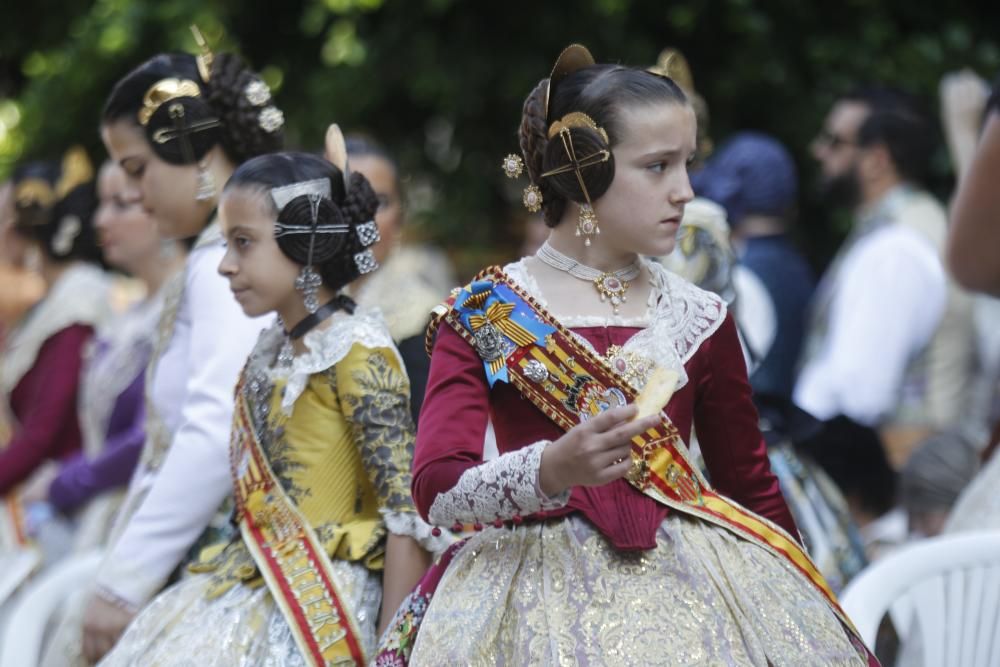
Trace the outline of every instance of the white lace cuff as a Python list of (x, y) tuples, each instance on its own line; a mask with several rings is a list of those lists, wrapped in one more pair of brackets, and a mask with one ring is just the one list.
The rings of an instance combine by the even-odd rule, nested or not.
[(513, 452), (509, 452), (465, 471), (453, 488), (446, 492), (438, 494), (429, 511), (429, 518), (433, 524), (446, 526), (456, 523), (482, 523), (511, 520), (545, 510), (558, 509), (565, 506), (569, 499), (570, 493), (569, 488), (553, 498), (548, 498), (541, 490), (538, 479), (542, 452), (550, 442), (543, 440)]
[(411, 537), (424, 549), (432, 554), (435, 558), (446, 550), (457, 538), (446, 531), (439, 531), (435, 536), (433, 527), (422, 520), (419, 515), (414, 512), (401, 512), (392, 510), (380, 509), (382, 517), (389, 532), (396, 535)]

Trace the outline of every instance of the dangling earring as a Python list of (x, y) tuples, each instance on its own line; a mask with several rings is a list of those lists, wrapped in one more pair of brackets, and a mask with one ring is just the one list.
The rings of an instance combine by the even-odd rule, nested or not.
[(215, 180), (210, 171), (208, 171), (204, 162), (198, 162), (198, 188), (194, 199), (199, 202), (209, 201), (214, 198), (216, 193)]
[(580, 212), (576, 232), (577, 237), (584, 236), (584, 245), (588, 247), (591, 245), (591, 237), (600, 234), (597, 216), (591, 205), (589, 203), (580, 205)]
[(314, 313), (318, 310), (319, 306), (317, 295), (322, 282), (322, 278), (313, 268), (311, 264), (304, 266), (299, 275), (295, 280), (295, 288), (302, 294), (305, 307), (310, 314)]
[(281, 367), (290, 367), (294, 360), (294, 351), (290, 337), (282, 318), (278, 315), (276, 319), (277, 324), (281, 329), (284, 334), (284, 341), (279, 351), (277, 359), (277, 364)]

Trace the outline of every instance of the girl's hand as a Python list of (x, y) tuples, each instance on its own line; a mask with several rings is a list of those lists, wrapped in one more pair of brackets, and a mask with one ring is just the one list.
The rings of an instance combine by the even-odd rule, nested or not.
[(92, 594), (85, 609), (83, 620), (83, 631), (82, 646), (84, 655), (91, 663), (95, 663), (105, 656), (114, 646), (127, 626), (136, 614), (125, 610), (106, 600), (96, 594)]
[(638, 411), (633, 404), (608, 410), (574, 427), (543, 450), (539, 474), (539, 484), (542, 492), (551, 498), (574, 486), (599, 486), (625, 476), (631, 466), (631, 439), (644, 431), (657, 425), (660, 419), (659, 414), (638, 420), (630, 421)]

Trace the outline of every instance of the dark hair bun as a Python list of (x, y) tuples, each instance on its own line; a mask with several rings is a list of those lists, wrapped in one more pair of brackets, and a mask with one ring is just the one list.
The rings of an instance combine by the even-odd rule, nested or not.
[[(562, 220), (568, 202), (585, 203), (586, 199), (574, 170), (547, 177), (541, 174), (572, 164), (566, 148), (558, 135), (548, 138), (549, 123), (574, 113), (584, 114), (607, 134), (607, 140), (598, 132), (586, 126), (571, 128), (572, 148), (578, 161), (610, 148), (621, 140), (623, 132), (621, 110), (630, 106), (649, 104), (655, 102), (686, 104), (687, 100), (683, 92), (671, 79), (644, 70), (616, 65), (596, 64), (575, 70), (550, 87), (550, 79), (542, 79), (525, 99), (520, 130), (520, 143), (530, 180), (541, 190), (545, 223), (552, 228)], [(580, 174), (592, 203), (604, 195), (613, 181), (615, 170), (614, 155), (610, 154), (607, 161), (583, 167)]]
[[(160, 105), (150, 117), (145, 129), (148, 141), (158, 156), (168, 163), (177, 165), (194, 163), (202, 159), (222, 138), (219, 125), (205, 127), (192, 131), (188, 130), (193, 126), (219, 120), (209, 106), (203, 99), (196, 97), (179, 97)], [(179, 134), (185, 134), (188, 141), (178, 140)]]
[(227, 155), (238, 164), (258, 155), (280, 151), (283, 145), (284, 135), (280, 124), (274, 126), (281, 113), (270, 100), (262, 104), (247, 93), (249, 85), (262, 80), (239, 57), (232, 54), (223, 53), (216, 55), (213, 62), (211, 80), (204, 85), (208, 103), (221, 121), (221, 141)]
[[(279, 213), (278, 222), (284, 226), (302, 231), (298, 233), (287, 234), (277, 237), (278, 244), (283, 253), (297, 263), (304, 265), (309, 263), (309, 249), (313, 219), (314, 202), (309, 195), (300, 195), (286, 204)], [(316, 233), (313, 243), (312, 263), (321, 265), (340, 253), (348, 241), (349, 233), (321, 233)], [(320, 199), (316, 204), (316, 225), (321, 228), (331, 225), (343, 225), (345, 221), (340, 208), (328, 199)]]
[[(238, 167), (225, 186), (227, 190), (244, 187), (263, 189), (267, 192), (277, 188), (319, 179), (329, 179), (331, 198), (318, 201), (317, 222), (321, 225), (344, 224), (347, 228), (346, 233), (316, 233), (312, 261), (325, 285), (333, 290), (339, 290), (362, 274), (358, 264), (370, 265), (372, 257), (363, 255), (376, 239), (372, 233), (374, 215), (379, 201), (367, 179), (361, 173), (353, 173), (346, 188), (342, 172), (331, 163), (316, 155), (289, 152), (263, 155), (249, 160)], [(313, 203), (307, 194), (291, 199), (278, 213), (278, 223), (303, 233), (283, 233), (284, 229), (276, 230), (276, 242), (284, 254), (298, 264), (305, 265), (308, 261), (309, 237), (313, 222)]]
[[(542, 158), (543, 173), (562, 168), (570, 168), (564, 172), (545, 177), (554, 191), (564, 198), (579, 204), (587, 203), (587, 198), (584, 194), (575, 170), (571, 168), (571, 161), (568, 149), (572, 149), (578, 161), (587, 161), (588, 165), (581, 168), (579, 172), (591, 201), (595, 201), (607, 191), (613, 181), (615, 170), (614, 158), (604, 138), (596, 131), (588, 127), (575, 127), (570, 129), (565, 143), (559, 134), (547, 141)], [(608, 151), (608, 159), (602, 162), (591, 163), (584, 158), (594, 159), (602, 151)]]

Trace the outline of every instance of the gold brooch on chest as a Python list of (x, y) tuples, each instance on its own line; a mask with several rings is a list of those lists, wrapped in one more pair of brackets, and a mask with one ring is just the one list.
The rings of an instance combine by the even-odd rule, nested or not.
[(633, 387), (642, 388), (645, 384), (649, 374), (654, 366), (653, 362), (639, 354), (628, 350), (618, 345), (610, 345), (604, 358), (614, 371), (629, 382)]

